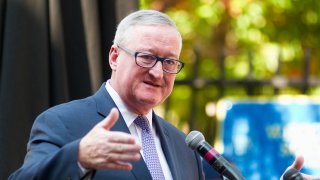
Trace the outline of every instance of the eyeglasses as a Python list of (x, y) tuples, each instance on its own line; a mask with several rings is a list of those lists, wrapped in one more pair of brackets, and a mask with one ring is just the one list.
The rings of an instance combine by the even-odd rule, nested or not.
[(146, 68), (151, 68), (155, 66), (158, 61), (159, 61), (162, 63), (162, 67), (163, 71), (171, 74), (175, 74), (179, 73), (182, 68), (184, 67), (184, 63), (178, 60), (168, 58), (164, 58), (158, 57), (154, 55), (142, 52), (138, 52), (138, 51), (135, 52), (121, 46), (117, 45), (119, 48), (132, 55), (135, 57), (135, 61), (138, 66)]

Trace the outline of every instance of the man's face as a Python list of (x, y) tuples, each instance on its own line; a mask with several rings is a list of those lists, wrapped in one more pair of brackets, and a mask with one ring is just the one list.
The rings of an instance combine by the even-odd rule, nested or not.
[[(145, 68), (138, 66), (135, 62), (134, 56), (121, 49), (114, 45), (113, 45), (109, 54), (109, 62), (113, 71), (111, 79), (111, 85), (118, 93), (129, 109), (138, 114), (145, 114), (151, 109), (164, 101), (169, 96), (172, 91), (176, 74), (167, 73), (163, 71), (161, 62), (159, 62), (152, 68)], [(136, 26), (132, 27), (129, 40), (124, 40), (129, 43), (119, 45), (121, 46), (135, 52), (136, 51), (148, 53), (160, 57), (179, 59), (180, 51), (178, 32), (173, 28), (168, 26)]]

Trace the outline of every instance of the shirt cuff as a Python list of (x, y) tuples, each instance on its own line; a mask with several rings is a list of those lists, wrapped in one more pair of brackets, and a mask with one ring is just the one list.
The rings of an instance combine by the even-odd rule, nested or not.
[(82, 166), (78, 160), (78, 166), (80, 170), (79, 172), (80, 174), (80, 178), (83, 178), (87, 173), (91, 171), (90, 169), (87, 169)]

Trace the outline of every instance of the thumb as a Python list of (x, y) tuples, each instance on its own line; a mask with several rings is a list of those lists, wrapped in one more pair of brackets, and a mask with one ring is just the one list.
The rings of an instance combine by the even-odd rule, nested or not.
[(301, 169), (304, 163), (304, 159), (303, 156), (299, 155), (298, 155), (295, 160), (293, 164), (292, 163), (291, 167), (296, 169), (298, 170), (302, 170)]
[(112, 108), (110, 112), (107, 117), (97, 124), (97, 126), (99, 126), (107, 130), (110, 130), (112, 127), (116, 122), (118, 120), (119, 114), (118, 110), (116, 108)]
[(280, 179), (281, 180), (283, 180), (283, 177), (285, 174), (287, 172), (291, 169), (293, 168), (299, 171), (300, 171), (303, 165), (304, 161), (304, 160), (303, 156), (299, 155), (297, 156), (296, 156), (295, 160), (285, 171), (282, 175)]

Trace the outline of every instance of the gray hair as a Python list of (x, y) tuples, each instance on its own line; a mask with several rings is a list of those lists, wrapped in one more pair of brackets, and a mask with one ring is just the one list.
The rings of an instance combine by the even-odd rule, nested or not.
[(120, 44), (129, 38), (127, 33), (130, 28), (136, 25), (145, 25), (149, 26), (154, 25), (167, 25), (172, 27), (176, 29), (180, 40), (179, 44), (181, 50), (182, 46), (182, 37), (175, 24), (171, 19), (170, 17), (163, 13), (155, 10), (141, 10), (134, 12), (125, 17), (119, 24), (117, 28), (115, 36), (113, 40), (114, 44)]

